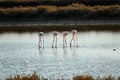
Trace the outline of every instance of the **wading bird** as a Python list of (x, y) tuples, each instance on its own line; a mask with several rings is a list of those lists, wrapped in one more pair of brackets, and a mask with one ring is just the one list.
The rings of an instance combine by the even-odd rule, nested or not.
[[(72, 41), (74, 41), (74, 46), (75, 48), (75, 43), (76, 43), (76, 47), (78, 47), (78, 39), (77, 34), (77, 30), (72, 30), (71, 34), (72, 32), (72, 38), (70, 42), (70, 47), (72, 47)], [(75, 41), (76, 41), (77, 42), (75, 42)]]
[(58, 37), (57, 38), (58, 34), (58, 33), (59, 32), (55, 31), (53, 33), (53, 39), (52, 44), (52, 48), (54, 48), (54, 45), (56, 49), (57, 47), (57, 43)]
[(43, 47), (42, 46), (42, 44), (44, 48), (44, 33), (42, 32), (37, 33), (39, 34), (39, 48)]
[(63, 34), (63, 49), (66, 45), (67, 46), (66, 36), (70, 33), (68, 31), (64, 31)]

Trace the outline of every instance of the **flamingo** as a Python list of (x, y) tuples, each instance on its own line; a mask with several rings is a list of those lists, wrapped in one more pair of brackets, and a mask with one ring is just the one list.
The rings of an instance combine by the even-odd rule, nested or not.
[(66, 36), (70, 33), (68, 31), (64, 31), (63, 34), (63, 47), (64, 49), (65, 45), (67, 46)]
[(57, 42), (58, 38), (57, 35), (58, 37), (58, 32), (56, 31), (53, 32), (53, 37), (52, 48), (54, 48), (54, 42), (55, 44), (55, 48), (57, 48)]
[(75, 45), (75, 39), (76, 41), (76, 47), (78, 47), (78, 39), (77, 34), (77, 30), (72, 30), (71, 34), (72, 32), (72, 38), (70, 42), (70, 47), (72, 47), (72, 41), (74, 41), (74, 47)]
[[(40, 49), (42, 45), (42, 43), (44, 48), (44, 32), (40, 32), (38, 33), (39, 35), (39, 47)], [(43, 40), (43, 43), (42, 42)]]

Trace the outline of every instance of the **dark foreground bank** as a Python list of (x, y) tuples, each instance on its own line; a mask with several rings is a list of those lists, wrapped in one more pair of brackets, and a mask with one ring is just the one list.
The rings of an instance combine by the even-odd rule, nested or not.
[(39, 21), (32, 22), (34, 21), (25, 22), (27, 21), (19, 22), (20, 21), (16, 22), (0, 22), (0, 32), (12, 32), (10, 31), (17, 32), (22, 32), (29, 31), (27, 32), (41, 31), (45, 31), (43, 32), (56, 30), (58, 31), (62, 31), (75, 29), (79, 31), (87, 31), (91, 30), (102, 31), (120, 31), (120, 21), (116, 20), (108, 20), (110, 21), (103, 20), (99, 21), (95, 20), (81, 21), (74, 21), (70, 20), (72, 21), (43, 21), (37, 22)]
[[(5, 79), (8, 80), (70, 80), (68, 79), (61, 78), (59, 79), (50, 79), (42, 77), (38, 77), (40, 76), (35, 73), (32, 75), (28, 75), (22, 76), (18, 75), (13, 77), (7, 78)], [(120, 77), (115, 78), (114, 76), (110, 76), (101, 78), (102, 77), (93, 78), (93, 76), (89, 75), (81, 75), (79, 76), (74, 76), (72, 80), (120, 80)]]

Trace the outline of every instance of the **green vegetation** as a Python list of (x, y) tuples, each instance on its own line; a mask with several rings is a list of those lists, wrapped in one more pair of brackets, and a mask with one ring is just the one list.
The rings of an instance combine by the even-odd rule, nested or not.
[[(116, 78), (112, 76), (105, 77), (101, 78), (102, 77), (93, 78), (92, 76), (88, 75), (82, 75), (78, 76), (74, 76), (73, 79), (74, 80), (120, 80), (120, 77)], [(7, 78), (5, 79), (8, 80), (48, 80), (50, 79), (44, 78), (45, 77), (40, 78), (39, 75), (38, 76), (35, 72), (33, 75), (22, 76), (18, 75), (13, 77)], [(53, 79), (54, 80), (67, 80), (63, 78), (59, 79)], [(51, 78), (50, 80), (53, 80)]]
[(42, 19), (44, 18), (45, 19), (49, 18), (57, 20), (60, 19), (120, 19), (120, 7), (119, 5), (103, 6), (87, 6), (83, 4), (76, 4), (78, 3), (62, 7), (51, 6), (45, 5), (47, 6), (41, 5), (36, 7), (32, 7), (28, 6), (29, 7), (24, 7), (20, 6), (20, 7), (7, 8), (3, 9), (5, 8), (0, 8), (0, 20), (15, 19), (20, 19), (22, 18), (27, 19), (31, 19), (31, 18), (33, 19), (37, 18)]

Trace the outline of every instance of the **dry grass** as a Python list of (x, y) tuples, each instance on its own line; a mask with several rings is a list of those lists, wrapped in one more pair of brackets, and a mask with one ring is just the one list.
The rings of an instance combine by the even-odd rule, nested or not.
[[(113, 5), (117, 4), (120, 5), (120, 0), (0, 0), (0, 8), (1, 7), (8, 7), (21, 6), (19, 5), (24, 6), (30, 6), (45, 5), (51, 5), (60, 6), (64, 6), (71, 5), (73, 3), (82, 3), (82, 4), (94, 6), (95, 5)], [(4, 6), (1, 6), (2, 5), (4, 4)], [(9, 5), (10, 4), (12, 5)]]
[(92, 76), (86, 75), (87, 76), (83, 75), (80, 75), (82, 76), (77, 76), (73, 77), (73, 80), (94, 80)]
[[(109, 76), (101, 78), (102, 77), (93, 78), (92, 76), (88, 75), (81, 75), (79, 76), (74, 76), (72, 80), (120, 80), (120, 77), (116, 78), (113, 76)], [(33, 75), (22, 76), (18, 75), (13, 77), (7, 78), (5, 79), (8, 80), (49, 80), (48, 78), (43, 78), (45, 77), (40, 78), (35, 72)], [(53, 79), (54, 80), (67, 80), (63, 78), (59, 79)], [(51, 78), (50, 80), (53, 80)]]
[(20, 6), (20, 7), (7, 8), (3, 9), (5, 8), (0, 8), (0, 16), (1, 20), (7, 18), (7, 19), (10, 18), (32, 18), (30, 17), (35, 18), (37, 17), (42, 18), (44, 17), (49, 18), (54, 17), (55, 19), (64, 18), (81, 18), (79, 19), (86, 18), (91, 18), (95, 19), (98, 18), (96, 19), (103, 18), (113, 18), (120, 19), (120, 5), (103, 6), (98, 6), (100, 5), (94, 6), (87, 6), (83, 4), (74, 3), (74, 4), (62, 7), (52, 6), (45, 5), (47, 6), (42, 5), (34, 7), (29, 7), (31, 6), (25, 7)]
[(35, 73), (32, 75), (22, 76), (18, 75), (13, 77), (7, 78), (5, 79), (8, 80), (40, 80), (40, 77)]

